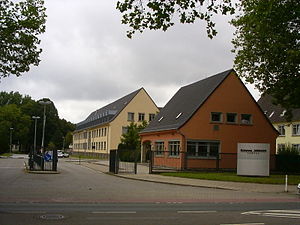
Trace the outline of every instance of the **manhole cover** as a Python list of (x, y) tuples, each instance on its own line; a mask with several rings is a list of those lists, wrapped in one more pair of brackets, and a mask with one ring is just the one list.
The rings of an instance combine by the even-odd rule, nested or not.
[(44, 215), (40, 216), (41, 219), (50, 220), (59, 220), (64, 218), (64, 216), (63, 215), (53, 214), (46, 214), (48, 215)]

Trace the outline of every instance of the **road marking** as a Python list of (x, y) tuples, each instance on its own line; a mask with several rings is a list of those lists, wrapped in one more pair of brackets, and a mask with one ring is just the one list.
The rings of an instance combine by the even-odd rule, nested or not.
[(270, 217), (274, 217), (287, 218), (300, 219), (300, 210), (266, 210), (262, 211), (252, 211), (241, 213), (243, 215), (257, 215)]
[(137, 212), (135, 211), (95, 211), (91, 213), (95, 214), (134, 214)]
[(263, 225), (266, 223), (243, 223), (241, 224), (219, 224), (222, 225)]
[(194, 214), (209, 213), (215, 213), (218, 211), (177, 211), (178, 214)]

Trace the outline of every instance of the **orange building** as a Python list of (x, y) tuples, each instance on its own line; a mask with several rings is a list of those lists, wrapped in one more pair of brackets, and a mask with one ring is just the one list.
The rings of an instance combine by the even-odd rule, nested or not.
[[(182, 87), (151, 122), (140, 134), (142, 143), (142, 148), (141, 153), (143, 162), (151, 149), (154, 164), (159, 166), (170, 167), (180, 169), (207, 169), (211, 168), (230, 169), (237, 169), (237, 149), (239, 143), (268, 144), (270, 155), (274, 155), (276, 147), (275, 144), (278, 133), (266, 117), (252, 96), (233, 70), (229, 70), (186, 86)], [(274, 168), (273, 156), (270, 159), (270, 167)]]

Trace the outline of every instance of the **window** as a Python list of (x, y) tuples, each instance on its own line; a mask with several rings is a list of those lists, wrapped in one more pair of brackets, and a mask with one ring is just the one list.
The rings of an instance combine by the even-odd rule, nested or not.
[(241, 114), (241, 124), (252, 124), (252, 115), (250, 114)]
[(128, 112), (128, 121), (134, 121), (134, 113), (130, 112)]
[(155, 147), (156, 155), (163, 155), (164, 149), (164, 142), (162, 141), (159, 141), (155, 142)]
[(150, 112), (149, 117), (149, 122), (153, 120), (155, 116), (155, 114), (151, 114)]
[(122, 127), (122, 134), (126, 134), (128, 131), (128, 127)]
[(214, 142), (196, 141), (188, 141), (187, 144), (187, 152), (189, 157), (193, 157), (216, 158), (219, 152), (219, 142)]
[(283, 125), (279, 125), (278, 128), (278, 130), (280, 134), (280, 136), (285, 136), (285, 126)]
[(172, 156), (179, 156), (180, 148), (180, 142), (178, 141), (169, 141), (169, 146), (168, 144), (169, 150), (169, 155)]
[(138, 121), (144, 121), (145, 119), (145, 114), (143, 113), (139, 113), (138, 116)]
[(300, 153), (300, 144), (292, 144), (292, 148), (296, 150)]
[(237, 123), (237, 114), (235, 113), (227, 113), (226, 116), (226, 122), (229, 123)]
[(300, 124), (294, 124), (293, 127), (292, 135), (300, 135)]
[(222, 113), (220, 112), (212, 112), (211, 115), (211, 122), (222, 122)]
[(285, 144), (278, 144), (277, 147), (277, 151), (284, 151), (285, 149)]

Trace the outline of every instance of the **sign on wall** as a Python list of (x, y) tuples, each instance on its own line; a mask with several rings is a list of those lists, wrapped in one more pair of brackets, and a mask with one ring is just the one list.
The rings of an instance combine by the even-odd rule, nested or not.
[(270, 161), (270, 144), (266, 143), (238, 143), (238, 150), (237, 171), (237, 175), (254, 176), (269, 176), (269, 171), (270, 171), (269, 167)]

